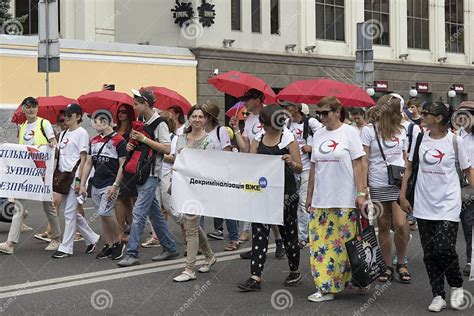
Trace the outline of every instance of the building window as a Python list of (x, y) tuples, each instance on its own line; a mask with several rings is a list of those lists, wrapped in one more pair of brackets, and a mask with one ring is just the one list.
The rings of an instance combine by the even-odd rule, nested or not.
[(464, 53), (464, 11), (463, 0), (445, 0), (445, 38), (446, 42), (445, 47), (447, 52), (460, 53)]
[(241, 0), (231, 0), (231, 30), (236, 31), (241, 31)]
[(38, 34), (38, 6), (39, 0), (15, 0), (15, 17), (20, 18), (24, 17), (25, 18), (20, 20), (22, 20), (23, 31), (23, 35), (29, 35)]
[(261, 0), (251, 0), (251, 10), (252, 10), (251, 14), (252, 32), (255, 33), (260, 33), (261, 31)]
[(316, 38), (319, 39), (341, 41), (345, 41), (345, 25), (344, 4), (344, 0), (316, 0)]
[(280, 34), (279, 15), (279, 0), (271, 0), (271, 10), (270, 14), (271, 30), (271, 34), (275, 34), (278, 35)]
[(390, 19), (389, 0), (364, 0), (364, 7), (365, 21), (369, 21), (372, 22), (371, 29), (371, 36), (373, 36), (373, 44), (382, 45), (390, 45), (390, 39), (389, 35), (390, 27), (389, 23)]
[(429, 50), (429, 0), (407, 0), (407, 30), (408, 46), (409, 48), (422, 49)]

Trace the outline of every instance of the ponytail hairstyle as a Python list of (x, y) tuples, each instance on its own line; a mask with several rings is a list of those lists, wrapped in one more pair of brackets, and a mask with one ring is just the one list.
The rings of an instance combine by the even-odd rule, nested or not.
[(451, 127), (451, 118), (454, 112), (454, 108), (440, 101), (430, 102), (432, 101), (427, 101), (423, 103), (423, 111), (425, 111), (438, 116), (442, 116), (443, 118), (440, 124), (444, 125), (445, 129), (450, 129)]

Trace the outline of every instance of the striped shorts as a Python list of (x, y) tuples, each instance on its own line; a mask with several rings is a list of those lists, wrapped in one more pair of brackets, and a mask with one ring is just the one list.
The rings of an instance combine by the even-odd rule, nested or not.
[(398, 200), (400, 195), (400, 191), (398, 187), (397, 186), (387, 185), (389, 186), (379, 187), (370, 187), (370, 197), (373, 203), (374, 202), (387, 202), (396, 201)]

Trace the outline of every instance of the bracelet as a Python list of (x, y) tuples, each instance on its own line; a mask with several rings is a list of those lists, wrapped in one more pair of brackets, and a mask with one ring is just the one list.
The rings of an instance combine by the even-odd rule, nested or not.
[(145, 135), (141, 141), (143, 143), (148, 139)]
[(75, 178), (75, 181), (80, 183), (81, 181), (81, 179), (79, 178)]
[(357, 192), (357, 197), (366, 197), (366, 193), (364, 192)]
[(116, 182), (114, 182), (113, 185), (114, 186), (118, 188), (120, 187), (120, 184)]

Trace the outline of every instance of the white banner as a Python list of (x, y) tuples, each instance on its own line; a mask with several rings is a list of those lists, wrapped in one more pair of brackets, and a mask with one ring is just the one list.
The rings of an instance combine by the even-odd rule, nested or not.
[(52, 181), (54, 169), (54, 150), (48, 146), (39, 146), (41, 147), (13, 144), (5, 143), (0, 145), (0, 197), (24, 199), (42, 201), (52, 201)]
[(260, 223), (283, 225), (284, 189), (284, 162), (280, 156), (261, 155), (218, 151), (210, 151), (190, 149), (184, 149), (177, 157), (173, 169), (172, 186), (172, 194), (173, 206), (176, 212), (187, 214), (194, 214), (212, 217)]

